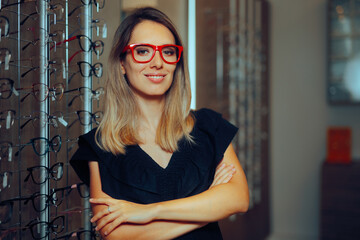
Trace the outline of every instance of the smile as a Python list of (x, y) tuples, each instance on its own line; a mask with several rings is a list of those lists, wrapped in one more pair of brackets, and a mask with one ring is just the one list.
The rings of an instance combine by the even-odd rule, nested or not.
[(155, 83), (159, 83), (163, 81), (166, 75), (145, 75), (150, 81)]
[(164, 75), (155, 75), (157, 76), (152, 75), (148, 75), (146, 76), (152, 78), (156, 79), (160, 79), (164, 77)]

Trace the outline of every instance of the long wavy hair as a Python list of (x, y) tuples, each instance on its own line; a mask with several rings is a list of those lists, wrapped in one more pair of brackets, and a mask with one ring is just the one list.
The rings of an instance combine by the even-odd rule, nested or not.
[[(161, 24), (169, 29), (172, 33), (175, 39), (177, 45), (183, 45), (179, 35), (170, 19), (162, 12), (153, 8), (148, 7), (135, 10), (133, 13), (124, 19), (118, 28), (113, 39), (112, 48), (108, 62), (108, 77), (105, 84), (105, 101), (104, 116), (96, 132), (95, 140), (99, 147), (116, 155), (126, 153), (126, 146), (142, 143), (137, 130), (139, 127), (139, 117), (141, 113), (134, 95), (125, 77), (121, 72), (121, 61), (125, 61), (126, 54), (122, 51), (129, 43), (133, 29), (141, 22), (147, 20), (153, 21)], [(192, 138), (190, 134), (194, 125), (195, 119), (190, 110), (191, 94), (189, 77), (186, 59), (183, 53), (180, 60), (177, 64), (174, 72), (173, 81), (169, 89), (165, 94), (165, 103), (163, 112), (156, 133), (156, 142), (164, 151), (173, 152), (178, 150), (178, 141), (183, 137), (190, 142), (192, 142)]]

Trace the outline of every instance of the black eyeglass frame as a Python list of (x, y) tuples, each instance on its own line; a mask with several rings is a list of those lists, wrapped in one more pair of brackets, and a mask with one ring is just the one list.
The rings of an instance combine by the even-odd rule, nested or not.
[[(56, 163), (50, 167), (49, 168), (45, 166), (40, 166), (40, 165), (27, 168), (28, 173), (29, 172), (27, 176), (24, 180), (24, 182), (27, 182), (29, 180), (30, 176), (34, 183), (39, 185), (45, 183), (48, 179), (52, 179), (55, 181), (60, 181), (63, 175), (63, 169), (64, 163), (60, 162), (57, 163)], [(33, 171), (37, 169), (41, 169), (41, 168), (46, 170), (47, 172), (47, 177), (43, 177), (45, 178), (41, 181), (37, 181), (37, 180), (34, 176)], [(61, 169), (61, 176), (59, 177), (55, 176), (54, 173), (58, 174), (59, 173), (53, 170), (54, 169), (57, 167), (60, 169)]]

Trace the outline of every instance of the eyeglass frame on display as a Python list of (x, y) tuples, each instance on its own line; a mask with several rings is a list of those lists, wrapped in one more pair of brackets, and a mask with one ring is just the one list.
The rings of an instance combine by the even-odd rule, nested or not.
[[(68, 83), (70, 83), (74, 76), (78, 73), (80, 73), (82, 77), (90, 77), (94, 75), (98, 78), (101, 78), (103, 74), (103, 64), (100, 62), (95, 63), (92, 65), (89, 63), (85, 61), (78, 61), (77, 64), (79, 69), (77, 72), (73, 72), (68, 79)], [(82, 70), (81, 64), (87, 64), (89, 68), (89, 73), (85, 75)], [(100, 68), (100, 74), (97, 74), (96, 71), (99, 70)], [(73, 66), (75, 66), (74, 64)]]
[[(51, 115), (43, 111), (33, 111), (30, 115), (26, 116), (21, 116), (20, 118), (24, 119), (29, 118), (27, 121), (20, 126), (20, 129), (23, 129), (31, 120), (35, 128), (34, 121), (41, 118), (34, 114), (38, 112), (40, 116), (42, 114), (47, 116), (47, 120), (41, 121), (45, 124), (41, 124), (40, 127), (45, 127), (47, 123), (48, 124), (51, 125), (55, 128), (58, 128), (59, 126), (60, 125), (56, 122), (62, 123), (61, 124), (66, 127), (68, 124), (63, 118), (63, 113), (59, 111), (53, 112)], [(55, 114), (60, 113), (57, 115)]]
[[(42, 102), (46, 100), (49, 96), (50, 94), (48, 93), (52, 92), (55, 92), (51, 97), (51, 98), (54, 102), (54, 100), (60, 101), (62, 99), (64, 91), (65, 91), (64, 88), (65, 88), (63, 83), (58, 83), (54, 84), (52, 88), (49, 88), (49, 86), (45, 84), (41, 83), (33, 83), (31, 87), (19, 88), (14, 89), (17, 91), (20, 91), (28, 89), (32, 89), (32, 91), (28, 93), (23, 97), (20, 100), (20, 102), (23, 102), (30, 94), (34, 94), (33, 95), (37, 101)], [(35, 85), (36, 86), (42, 86), (46, 87), (47, 90), (45, 94), (44, 93), (45, 97), (44, 99), (37, 98), (37, 94), (39, 91), (34, 90)], [(62, 89), (60, 94), (56, 94), (56, 90), (58, 88)]]
[[(16, 145), (20, 147), (20, 148), (15, 154), (15, 156), (18, 156), (21, 151), (27, 146), (32, 145), (34, 151), (36, 155), (41, 156), (45, 155), (46, 154), (51, 151), (53, 151), (55, 154), (61, 150), (62, 141), (61, 140), (61, 136), (59, 135), (55, 135), (54, 137), (49, 140), (48, 138), (42, 137), (38, 137), (30, 139), (30, 142), (27, 143), (22, 145)], [(36, 149), (35, 145), (37, 140), (45, 140), (47, 144), (46, 143), (46, 148), (44, 152), (45, 153), (39, 153)], [(52, 142), (56, 139), (60, 140), (59, 141), (59, 145), (57, 151), (54, 147), (54, 145)]]
[[(50, 47), (50, 50), (54, 49), (54, 48), (63, 44), (67, 42), (70, 42), (75, 40), (78, 39), (78, 42), (81, 50), (85, 52), (88, 52), (92, 50), (96, 55), (101, 56), (103, 52), (104, 48), (104, 42), (101, 40), (92, 41), (88, 36), (80, 34), (69, 38), (57, 43)], [(88, 46), (88, 48), (86, 48), (81, 43), (81, 39), (85, 39), (84, 38), (88, 40), (88, 44), (84, 44)], [(101, 47), (101, 51), (96, 51), (96, 48), (100, 47)], [(72, 57), (68, 58), (71, 59), (77, 54), (75, 53)]]
[[(101, 111), (97, 111), (93, 113), (86, 110), (80, 110), (73, 112), (76, 113), (78, 117), (79, 118), (75, 120), (66, 128), (70, 128), (78, 121), (79, 121), (81, 125), (85, 126), (92, 125), (90, 124), (94, 123), (98, 125), (101, 123), (95, 119), (97, 118), (101, 118), (103, 117), (103, 112)], [(82, 113), (86, 113), (90, 115), (90, 118), (88, 119), (91, 119), (89, 123), (84, 123), (80, 115)], [(98, 116), (96, 115), (100, 113), (102, 116)]]
[(99, 98), (103, 93), (104, 95), (104, 88), (102, 87), (96, 88), (98, 89), (93, 90), (88, 87), (80, 87), (78, 88), (73, 89), (69, 90), (67, 90), (63, 93), (66, 94), (75, 91), (79, 91), (79, 93), (74, 96), (69, 102), (68, 105), (69, 107), (72, 106), (74, 100), (78, 97), (80, 97), (80, 99), (82, 99), (81, 97), (86, 94), (82, 93), (81, 94), (82, 89), (86, 89), (90, 92), (89, 93), (91, 99), (99, 100)]
[(84, 183), (82, 182), (74, 184), (68, 186), (54, 189), (52, 189), (51, 194), (53, 194), (61, 191), (62, 192), (61, 197), (61, 199), (65, 199), (63, 198), (66, 197), (72, 192), (72, 190), (76, 188), (78, 192), (80, 197), (83, 198), (88, 198), (90, 196), (88, 191), (86, 191), (87, 195), (84, 195), (81, 190), (80, 188), (82, 187), (86, 187), (88, 186)]
[[(24, 180), (24, 182), (27, 182), (29, 180), (30, 176), (31, 178), (35, 184), (39, 185), (44, 183), (48, 180), (51, 179), (55, 181), (58, 181), (62, 179), (63, 175), (63, 170), (64, 172), (63, 166), (64, 168), (64, 163), (60, 162), (57, 162), (50, 167), (42, 166), (40, 165), (27, 168), (28, 174)], [(43, 169), (47, 171), (47, 177), (39, 181), (34, 176), (34, 170), (36, 170), (37, 169)], [(61, 170), (60, 176), (58, 171), (53, 171), (54, 168), (58, 167), (58, 165)], [(58, 174), (58, 176), (54, 176), (54, 173)], [(50, 176), (51, 174), (51, 178)]]

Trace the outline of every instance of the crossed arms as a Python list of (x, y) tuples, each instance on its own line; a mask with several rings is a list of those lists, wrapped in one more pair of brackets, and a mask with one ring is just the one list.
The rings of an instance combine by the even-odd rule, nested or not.
[[(96, 162), (89, 162), (90, 174), (90, 190), (92, 207), (94, 215), (91, 222), (96, 222), (97, 228), (105, 240), (122, 239), (170, 239), (174, 238), (201, 227), (208, 223), (220, 220), (236, 213), (247, 211), (249, 202), (248, 188), (246, 178), (244, 173), (231, 144), (224, 153), (224, 157), (220, 165), (217, 169), (213, 183), (209, 189), (199, 194), (190, 197), (161, 202), (150, 204), (138, 204), (123, 200), (113, 199), (102, 191), (98, 163)], [(107, 211), (110, 206), (111, 212)]]

